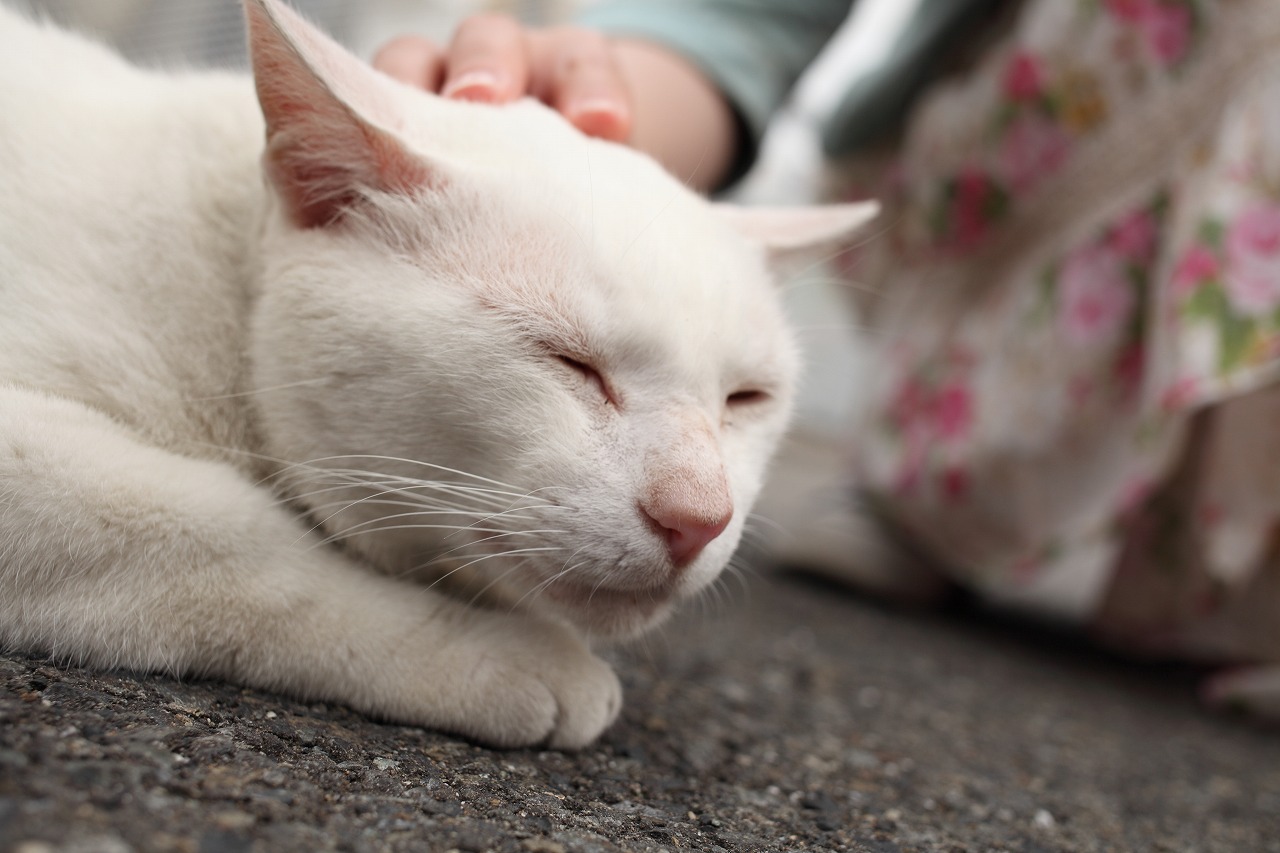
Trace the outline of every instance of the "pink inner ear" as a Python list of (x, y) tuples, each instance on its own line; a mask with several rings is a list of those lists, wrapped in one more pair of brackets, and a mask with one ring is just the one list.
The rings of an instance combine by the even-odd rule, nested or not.
[(251, 0), (246, 4), (257, 93), (267, 126), (266, 168), (269, 179), (281, 197), (292, 220), (301, 227), (321, 227), (340, 220), (344, 212), (361, 203), (369, 191), (409, 194), (438, 180), (428, 163), (394, 136), (365, 118), (393, 117), (394, 111), (382, 78), (276, 0)]
[(308, 133), (325, 133), (321, 130), (292, 129), (268, 135), (266, 164), (267, 173), (295, 224), (305, 228), (326, 226), (339, 221), (345, 212), (362, 204), (369, 190), (406, 194), (432, 184), (430, 169), (386, 133), (366, 125), (353, 128), (354, 134), (345, 128), (332, 130), (326, 138), (315, 140), (305, 138)]

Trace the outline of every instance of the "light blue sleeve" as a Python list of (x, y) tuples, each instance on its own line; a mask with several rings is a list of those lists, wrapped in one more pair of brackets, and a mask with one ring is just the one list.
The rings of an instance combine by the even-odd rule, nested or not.
[[(796, 80), (850, 13), (854, 0), (606, 0), (583, 14), (581, 23), (612, 33), (631, 35), (666, 45), (695, 63), (733, 104), (742, 122), (740, 153), (735, 179), (750, 165), (766, 125)], [(959, 47), (981, 44), (1010, 20), (1021, 0), (920, 0), (883, 64), (853, 83), (821, 131), (826, 154), (840, 156), (893, 136), (922, 90), (948, 69), (948, 59)]]
[(669, 47), (695, 64), (728, 98), (742, 121), (743, 135), (740, 165), (749, 165), (766, 125), (795, 82), (848, 15), (854, 0), (614, 0), (589, 7), (578, 19), (581, 24), (613, 34), (637, 37)]

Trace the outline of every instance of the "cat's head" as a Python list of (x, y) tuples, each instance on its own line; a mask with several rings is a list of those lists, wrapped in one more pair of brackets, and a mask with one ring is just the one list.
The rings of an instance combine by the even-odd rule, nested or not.
[(869, 207), (757, 212), (716, 207), (683, 188), (650, 160), (624, 147), (587, 138), (533, 101), (500, 108), (447, 101), (393, 82), (357, 61), (274, 0), (248, 0), (252, 54), (267, 130), (264, 166), (275, 207), (264, 234), (262, 291), (255, 318), (254, 385), (277, 390), (255, 396), (271, 453), (300, 464), (285, 471), (290, 490), (328, 534), (389, 572), (457, 573), (474, 590), (500, 591), (502, 600), (551, 611), (598, 635), (626, 635), (653, 624), (677, 601), (712, 582), (733, 553), (790, 408), (798, 359), (769, 270), (769, 253), (843, 235), (872, 215)]

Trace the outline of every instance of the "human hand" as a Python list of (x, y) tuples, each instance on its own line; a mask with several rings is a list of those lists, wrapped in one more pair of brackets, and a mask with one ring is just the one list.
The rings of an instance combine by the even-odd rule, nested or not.
[(464, 20), (447, 46), (442, 48), (424, 37), (405, 35), (388, 42), (375, 55), (373, 65), (396, 79), (449, 97), (498, 104), (530, 95), (557, 110), (582, 132), (613, 141), (628, 141), (632, 133), (634, 112), (631, 94), (615, 44), (599, 32), (568, 26), (529, 30), (508, 16), (484, 13)]
[(732, 109), (719, 88), (686, 58), (659, 44), (637, 39), (612, 39), (589, 29), (567, 26), (531, 30), (503, 15), (483, 14), (464, 20), (446, 48), (418, 36), (402, 36), (385, 44), (376, 54), (373, 65), (398, 80), (450, 97), (499, 104), (529, 95), (543, 101), (588, 135), (627, 144), (651, 156), (687, 185), (703, 191), (720, 186), (734, 164), (738, 143), (738, 127)]

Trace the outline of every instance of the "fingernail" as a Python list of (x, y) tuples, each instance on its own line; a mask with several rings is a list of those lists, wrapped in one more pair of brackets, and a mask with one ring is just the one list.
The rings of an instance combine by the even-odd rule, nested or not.
[(593, 135), (604, 136), (611, 138), (621, 131), (626, 120), (626, 109), (615, 100), (603, 98), (590, 98), (571, 103), (565, 111), (566, 115), (574, 125), (584, 132)]
[(500, 81), (498, 75), (488, 70), (478, 69), (465, 72), (448, 81), (442, 91), (442, 96), (468, 100), (484, 101), (491, 100), (496, 96)]
[(589, 98), (572, 102), (567, 111), (572, 116), (595, 114), (601, 114), (613, 116), (622, 116), (622, 107), (616, 100), (605, 98)]

